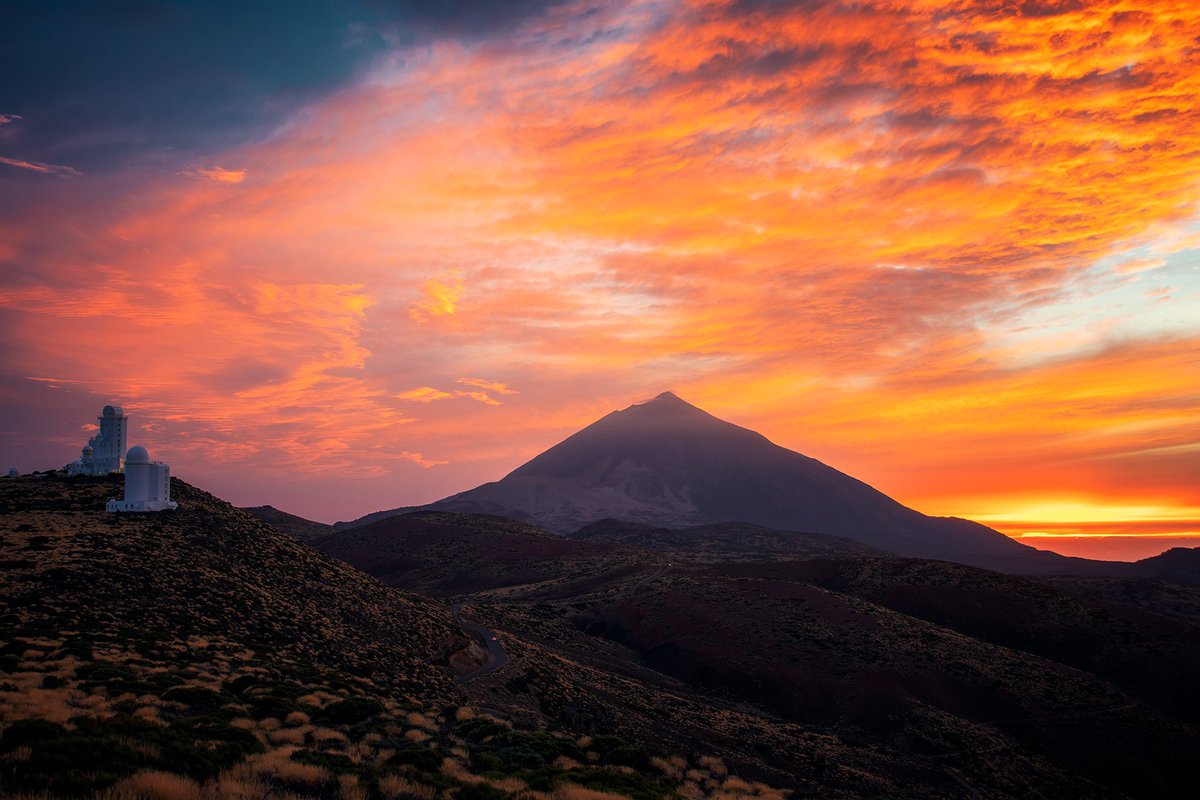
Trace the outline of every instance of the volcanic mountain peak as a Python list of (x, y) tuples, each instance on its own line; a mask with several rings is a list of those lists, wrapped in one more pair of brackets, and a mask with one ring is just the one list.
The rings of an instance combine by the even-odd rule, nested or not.
[[(675, 528), (736, 521), (775, 529), (841, 535), (901, 555), (949, 560), (996, 568), (1055, 570), (1065, 559), (1029, 548), (989, 528), (965, 520), (928, 517), (893, 500), (872, 487), (817, 460), (775, 444), (761, 434), (720, 419), (666, 391), (648, 401), (614, 411), (555, 445), (501, 479), (431, 504), (430, 509), (506, 516), (565, 533), (604, 518)], [(387, 515), (381, 512), (362, 519), (366, 522)]]

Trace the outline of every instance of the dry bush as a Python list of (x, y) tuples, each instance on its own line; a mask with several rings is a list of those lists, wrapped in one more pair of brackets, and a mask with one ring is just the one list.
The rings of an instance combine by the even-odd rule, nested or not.
[(687, 780), (698, 784), (702, 783), (708, 776), (706, 772), (696, 769), (690, 769), (684, 774)]
[(680, 785), (676, 788), (676, 793), (684, 800), (702, 800), (705, 796), (703, 789), (695, 782), (688, 781)]
[(301, 705), (308, 705), (323, 708), (332, 702), (336, 702), (342, 698), (335, 694), (319, 690), (300, 697), (295, 701)]
[(446, 776), (457, 780), (464, 783), (478, 783), (484, 781), (482, 777), (469, 772), (463, 762), (450, 758), (444, 758), (441, 767), (441, 773)]
[(294, 726), (305, 725), (309, 723), (310, 719), (309, 715), (301, 711), (293, 711), (288, 714), (283, 722), (287, 725)]
[(17, 679), (16, 675), (6, 676), (6, 681), (17, 685), (17, 691), (0, 693), (0, 718), (10, 719), (37, 718), (61, 724), (80, 713), (79, 709), (72, 706), (71, 700), (80, 696), (75, 692), (43, 689)]
[(368, 793), (366, 789), (358, 785), (358, 778), (354, 775), (345, 774), (338, 777), (339, 796), (341, 800), (368, 800)]
[(304, 745), (309, 728), (285, 728), (267, 732), (267, 738), (272, 744), (279, 745)]
[(433, 800), (437, 791), (432, 787), (409, 780), (401, 775), (389, 774), (380, 778), (378, 786), (380, 792), (386, 800)]
[(332, 747), (336, 745), (349, 745), (349, 740), (346, 734), (331, 728), (317, 727), (312, 729), (311, 734), (318, 748), (323, 748)]
[(728, 770), (723, 761), (719, 758), (712, 756), (701, 756), (698, 760), (699, 766), (716, 776), (722, 776), (727, 774)]
[(268, 731), (276, 730), (281, 727), (281, 723), (277, 718), (271, 717), (267, 717), (258, 721), (258, 726), (261, 730)]
[(567, 756), (559, 756), (553, 761), (552, 766), (559, 770), (566, 771), (580, 768), (583, 764)]
[(98, 715), (109, 711), (109, 700), (103, 694), (92, 694), (77, 700), (75, 704), (81, 708), (87, 709)]
[(556, 786), (552, 794), (553, 800), (629, 800), (623, 795), (592, 790), (572, 783), (564, 783)]
[(215, 780), (208, 783), (205, 787), (209, 794), (214, 794), (220, 800), (268, 800), (274, 797), (270, 785), (261, 779), (253, 776), (242, 776), (229, 773), (224, 773)]
[(201, 800), (202, 794), (201, 787), (195, 782), (185, 777), (159, 771), (143, 771), (123, 779), (109, 789), (103, 800)]
[(578, 746), (585, 749), (591, 745), (593, 741), (592, 736), (585, 735), (578, 738), (576, 742)]
[(455, 719), (460, 722), (467, 721), (476, 718), (476, 712), (474, 708), (468, 706), (458, 707), (455, 713)]
[(746, 794), (754, 794), (754, 789), (750, 784), (737, 776), (730, 776), (725, 780), (721, 786), (722, 791)]
[(166, 725), (158, 715), (158, 707), (154, 706), (141, 706), (134, 711), (132, 717), (160, 725)]
[(500, 790), (510, 793), (515, 793), (524, 791), (528, 788), (526, 783), (515, 777), (506, 777), (499, 779), (494, 779), (489, 781), (490, 785)]
[(429, 740), (430, 738), (429, 734), (423, 730), (415, 728), (408, 731), (404, 734), (404, 738), (410, 741), (419, 743)]
[(247, 717), (240, 717), (228, 721), (228, 726), (231, 727), (244, 730), (255, 730), (257, 726), (255, 721), (251, 718)]
[(683, 777), (687, 762), (683, 757), (676, 755), (669, 758), (651, 757), (650, 764), (675, 781), (681, 781)]
[(331, 782), (331, 774), (322, 767), (291, 761), (291, 755), (299, 748), (292, 746), (285, 746), (251, 757), (248, 761), (231, 772), (234, 776), (263, 778), (284, 784), (293, 789), (318, 790)]
[(430, 731), (437, 731), (437, 724), (424, 715), (418, 712), (409, 712), (406, 717), (407, 724)]

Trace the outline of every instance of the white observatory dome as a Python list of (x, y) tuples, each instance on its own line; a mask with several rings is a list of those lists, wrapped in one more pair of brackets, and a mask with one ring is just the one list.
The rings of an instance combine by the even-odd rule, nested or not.
[(138, 445), (129, 449), (125, 459), (126, 463), (149, 463), (149, 452), (144, 446)]

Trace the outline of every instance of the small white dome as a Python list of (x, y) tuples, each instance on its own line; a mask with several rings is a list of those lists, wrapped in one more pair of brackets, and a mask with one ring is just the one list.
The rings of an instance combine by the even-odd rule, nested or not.
[(138, 445), (130, 448), (126, 455), (125, 459), (126, 463), (149, 463), (149, 452), (144, 446)]

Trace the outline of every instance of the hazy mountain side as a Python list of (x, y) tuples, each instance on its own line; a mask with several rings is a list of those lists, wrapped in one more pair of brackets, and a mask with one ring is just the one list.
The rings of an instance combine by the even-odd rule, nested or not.
[(767, 565), (731, 565), (719, 571), (722, 575), (799, 581), (851, 595), (904, 614), (941, 625), (977, 639), (1027, 652), (1098, 675), (1165, 711), (1193, 722), (1200, 722), (1200, 689), (1193, 677), (1200, 669), (1200, 627), (1073, 591), (1056, 584), (944, 562), (895, 559), (815, 560)]
[(614, 546), (637, 546), (661, 553), (664, 560), (693, 562), (754, 561), (823, 557), (856, 557), (889, 555), (883, 551), (850, 539), (828, 535), (773, 530), (750, 524), (733, 522), (690, 527), (681, 529), (658, 528), (625, 521), (609, 519), (590, 524), (569, 535), (573, 539), (595, 542), (604, 542)]
[[(505, 633), (513, 661), (504, 671), (471, 684), (467, 691), (475, 703), (513, 713), (520, 709), (531, 715), (563, 720), (574, 730), (613, 731), (635, 739), (659, 739), (669, 751), (686, 752), (699, 748), (713, 751), (743, 775), (795, 789), (797, 797), (961, 798), (965, 781), (987, 788), (988, 796), (1000, 798), (1069, 797), (1078, 791), (1079, 778), (1024, 750), (1000, 746), (991, 730), (928, 709), (924, 715), (938, 720), (921, 730), (922, 736), (932, 731), (939, 738), (918, 740), (925, 753), (915, 756), (911, 746), (892, 748), (856, 730), (808, 726), (767, 714), (740, 702), (636, 680), (595, 665), (590, 656), (573, 657), (562, 650)], [(519, 630), (527, 623), (516, 618), (538, 606), (493, 605), (485, 608), (497, 629)], [(1125, 796), (1104, 786), (1089, 785), (1089, 796), (1100, 798)], [(542, 619), (529, 626), (554, 637), (554, 623)]]
[(1071, 576), (1060, 576), (1041, 577), (1043, 582), (1058, 589), (1069, 591), (1149, 613), (1180, 619), (1200, 627), (1200, 588), (1152, 578), (1126, 578)]
[(986, 642), (860, 599), (786, 579), (725, 577), (715, 568), (702, 575), (671, 573), (622, 599), (579, 611), (574, 624), (635, 648), (649, 664), (702, 690), (744, 699), (795, 721), (861, 735), (917, 757), (932, 754), (931, 742), (947, 741), (959, 726), (978, 725), (988, 730), (993, 747), (1037, 757), (1115, 789), (1143, 796), (1185, 796), (1190, 779), (1176, 761), (1200, 742), (1195, 729), (1140, 704), (1103, 679), (1049, 660)]
[[(879, 796), (959, 796), (944, 768), (996, 797), (1077, 796), (1079, 784), (1088, 786), (1087, 796), (1189, 796), (1187, 769), (1173, 763), (1197, 740), (1194, 729), (1131, 700), (1107, 682), (1068, 667), (971, 638), (854, 598), (791, 582), (716, 577), (708, 571), (682, 568), (640, 584), (635, 591), (565, 598), (560, 602), (502, 603), (472, 606), (500, 631), (511, 631), (566, 660), (554, 682), (539, 678), (538, 686), (579, 682), (578, 663), (609, 675), (598, 695), (617, 690), (647, 664), (686, 684), (691, 690), (643, 679), (636, 681), (641, 690), (691, 697), (692, 703), (747, 711), (752, 703), (763, 723), (782, 715), (786, 722), (839, 746), (849, 746), (861, 765), (861, 747), (907, 775), (896, 785), (874, 789)], [(746, 736), (746, 751), (772, 754), (767, 761), (786, 757), (770, 743)], [(869, 777), (880, 782), (898, 779), (877, 761)], [(525, 683), (520, 675), (504, 688), (520, 692)], [(667, 717), (661, 725), (679, 729), (681, 721)], [(730, 731), (730, 724), (717, 721), (713, 731)], [(613, 664), (625, 652), (633, 663)]]
[(392, 585), (441, 597), (505, 587), (548, 583), (557, 585), (571, 579), (617, 577), (631, 573), (639, 564), (657, 561), (655, 555), (627, 547), (616, 551), (604, 544), (575, 541), (517, 521), (487, 515), (438, 512), (417, 512), (382, 519), (364, 526), (339, 531), (316, 542), (314, 546)]
[(294, 536), (302, 541), (310, 542), (334, 532), (333, 526), (317, 522), (279, 510), (269, 505), (253, 507), (241, 507), (240, 510), (284, 532)]

